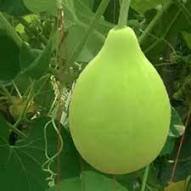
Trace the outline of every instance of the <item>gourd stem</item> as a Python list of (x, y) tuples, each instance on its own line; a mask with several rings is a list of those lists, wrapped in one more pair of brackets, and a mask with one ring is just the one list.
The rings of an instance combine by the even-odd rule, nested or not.
[(148, 165), (145, 169), (145, 170), (142, 183), (141, 190), (141, 191), (145, 191), (147, 179), (148, 179), (149, 171), (150, 165)]
[(131, 0), (122, 0), (121, 5), (119, 17), (118, 22), (118, 26), (121, 28), (127, 25), (128, 15), (130, 6)]
[(71, 58), (68, 59), (68, 64), (74, 64), (72, 63), (76, 60), (87, 41), (89, 37), (94, 29), (96, 25), (99, 21), (100, 18), (104, 13), (110, 1), (111, 0), (102, 0), (96, 12), (94, 17), (91, 22), (89, 27), (85, 33), (84, 37), (82, 39), (75, 49), (74, 50), (72, 55)]

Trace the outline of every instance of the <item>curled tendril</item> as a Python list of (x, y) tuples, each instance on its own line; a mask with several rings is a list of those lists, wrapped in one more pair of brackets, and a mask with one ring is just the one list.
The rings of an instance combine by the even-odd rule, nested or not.
[[(49, 187), (51, 187), (55, 185), (55, 176), (57, 175), (51, 168), (51, 166), (57, 156), (62, 152), (63, 146), (63, 140), (60, 132), (57, 127), (54, 119), (53, 118), (45, 124), (44, 128), (44, 132), (45, 148), (45, 154), (46, 160), (42, 165), (42, 169), (43, 171), (48, 173), (49, 175), (46, 179), (48, 182)], [(58, 138), (60, 142), (60, 146), (56, 153), (52, 156), (49, 156), (48, 151), (48, 145), (47, 132), (47, 128), (48, 128), (51, 123), (58, 136)]]

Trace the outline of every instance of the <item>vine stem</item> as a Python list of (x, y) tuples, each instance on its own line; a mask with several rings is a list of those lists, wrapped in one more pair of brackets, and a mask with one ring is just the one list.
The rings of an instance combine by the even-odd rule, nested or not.
[(159, 11), (149, 24), (145, 30), (142, 34), (139, 39), (139, 43), (142, 44), (146, 41), (147, 37), (151, 32), (163, 15), (169, 8), (173, 3), (173, 1), (171, 0), (169, 0), (164, 6), (162, 9), (162, 10)]
[(149, 164), (145, 169), (142, 183), (141, 190), (141, 191), (145, 191), (146, 185), (146, 183), (148, 178), (150, 166)]
[[(59, 73), (62, 72), (63, 66), (63, 61), (60, 54), (61, 44), (62, 46), (65, 37), (64, 32), (64, 17), (63, 0), (57, 0), (57, 10), (58, 8), (57, 16), (58, 20), (57, 21), (57, 29), (59, 33), (59, 41), (57, 45), (56, 56), (58, 66), (60, 69), (59, 68)], [(58, 153), (56, 159), (56, 177), (55, 181), (57, 185), (59, 185), (59, 183), (61, 180), (61, 159), (59, 154), (61, 153), (63, 148), (63, 141), (61, 133), (61, 129), (62, 127), (59, 122), (57, 129), (56, 127), (58, 136), (57, 137), (57, 149)], [(61, 98), (63, 97), (64, 83), (63, 78), (61, 79), (59, 79), (59, 81), (57, 84), (58, 88), (57, 103), (57, 107), (56, 112), (54, 117), (56, 121), (60, 122), (61, 121), (61, 117), (64, 109), (64, 100)], [(60, 187), (58, 186), (56, 188), (56, 190), (60, 190)], [(64, 48), (63, 46), (62, 48)]]
[(120, 11), (118, 22), (119, 29), (120, 28), (121, 28), (127, 25), (127, 23), (129, 11), (131, 0), (122, 0)]
[(189, 111), (186, 118), (185, 125), (185, 131), (181, 138), (178, 149), (175, 160), (172, 170), (171, 178), (170, 179), (170, 183), (173, 182), (174, 177), (175, 175), (178, 162), (180, 155), (180, 154), (182, 147), (185, 137), (185, 135), (186, 129), (190, 120), (191, 115), (191, 111)]
[(72, 63), (76, 60), (80, 53), (83, 47), (86, 43), (89, 37), (93, 31), (100, 18), (104, 13), (110, 1), (111, 0), (102, 0), (96, 12), (94, 17), (91, 22), (89, 27), (85, 33), (85, 34), (80, 42), (74, 50), (72, 56), (71, 54), (71, 58), (68, 59), (68, 64), (74, 64)]

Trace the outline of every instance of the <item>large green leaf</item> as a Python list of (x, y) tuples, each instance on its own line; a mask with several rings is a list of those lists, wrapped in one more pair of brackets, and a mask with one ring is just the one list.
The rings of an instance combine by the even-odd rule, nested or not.
[(162, 3), (164, 3), (168, 0), (132, 0), (131, 4), (132, 8), (136, 10), (138, 12), (144, 14), (147, 10), (155, 8), (157, 8), (157, 6), (160, 6), (164, 4)]
[(53, 187), (47, 190), (48, 191), (53, 191), (60, 190), (65, 191), (63, 190), (70, 191), (81, 191), (81, 182), (80, 178), (76, 177), (78, 178), (73, 178), (67, 179), (61, 182), (61, 184), (56, 187)]
[(29, 64), (32, 64), (35, 59), (42, 53), (42, 51), (38, 49), (32, 49), (27, 45), (23, 43), (23, 44), (20, 50), (20, 54), (19, 58), (20, 64), (21, 69), (23, 70), (28, 67), (31, 65)]
[[(51, 119), (43, 118), (34, 119), (28, 128), (30, 128), (29, 135), (27, 138), (22, 139), (18, 139), (15, 144), (11, 141), (9, 139), (10, 134), (9, 129), (10, 129), (5, 120), (1, 116), (0, 125), (1, 125), (0, 132), (0, 178), (0, 182), (1, 188), (5, 191), (16, 191), (20, 190), (31, 191), (43, 191), (47, 187), (47, 183), (46, 179), (49, 174), (43, 172), (41, 166), (45, 161), (45, 155), (44, 128), (45, 124)], [(70, 153), (74, 151), (68, 150), (73, 146), (67, 141), (69, 137), (67, 131), (62, 131), (64, 132), (63, 139), (65, 144), (64, 149), (62, 153), (62, 157), (66, 159), (61, 162), (68, 165), (62, 173), (67, 173), (61, 176), (69, 178), (74, 175), (77, 176), (76, 170), (74, 167), (79, 165), (75, 157), (72, 153)], [(49, 125), (47, 131), (48, 149), (48, 153), (51, 155), (55, 153), (57, 149), (57, 135), (52, 125)], [(70, 163), (75, 166), (71, 166), (68, 164), (74, 160), (76, 160), (75, 163)], [(53, 171), (56, 171), (54, 167), (57, 165), (53, 165)], [(68, 148), (67, 144), (70, 144)], [(9, 143), (12, 142), (12, 145)]]
[[(84, 31), (87, 31), (88, 27), (94, 16), (94, 14), (91, 10), (83, 1), (77, 0), (64, 0), (64, 4), (65, 18), (66, 26), (65, 31), (66, 29), (67, 33), (64, 44), (64, 54), (66, 58), (70, 58), (73, 52), (80, 42), (84, 37), (85, 34)], [(87, 41), (86, 45), (85, 45), (76, 61), (83, 62), (87, 62), (95, 56), (102, 46), (105, 38), (105, 36), (109, 30), (112, 26), (112, 25), (107, 22), (106, 22), (102, 17), (96, 26), (95, 26), (94, 30)]]
[(172, 107), (171, 117), (171, 121), (170, 128), (168, 136), (166, 143), (161, 152), (160, 155), (161, 156), (169, 154), (171, 154), (175, 145), (177, 138), (181, 136), (184, 132), (185, 131), (185, 127), (178, 113), (175, 109), (175, 108)]
[[(191, 138), (189, 133), (186, 133), (186, 134), (182, 147), (178, 161), (173, 181), (185, 180), (191, 173), (191, 161), (190, 157), (191, 155), (190, 146), (191, 142)], [(158, 178), (161, 182), (162, 183), (167, 183), (170, 179), (172, 175), (172, 170), (174, 166), (177, 155), (177, 150), (179, 147), (179, 142), (176, 143), (178, 144), (174, 147), (174, 151), (166, 160), (160, 161), (161, 162), (157, 165), (160, 165), (160, 172)]]
[(81, 175), (81, 180), (82, 184), (84, 183), (85, 190), (90, 191), (98, 191), (96, 190), (105, 191), (111, 191), (113, 189), (117, 191), (127, 191), (127, 189), (121, 185), (115, 180), (111, 178), (105, 177), (105, 176), (98, 173), (96, 173), (92, 171), (83, 172)]
[(15, 78), (15, 77), (18, 73), (20, 71), (19, 60), (20, 48), (22, 45), (22, 41), (17, 34), (14, 29), (3, 15), (4, 14), (0, 13), (0, 58), (0, 81), (5, 82), (9, 81)]
[(176, 110), (172, 106), (171, 121), (170, 128), (168, 136), (166, 143), (163, 148), (160, 154), (160, 156), (167, 155), (167, 154), (171, 154), (174, 148), (177, 138), (181, 136), (184, 133), (185, 127), (180, 116)]
[(189, 15), (181, 6), (183, 6), (188, 12), (191, 8), (191, 1), (189, 0), (186, 4), (182, 3), (181, 4), (172, 2), (168, 4), (168, 5), (161, 15), (157, 22), (154, 23), (152, 29), (148, 35), (146, 35), (146, 37), (141, 43), (142, 46), (144, 51), (152, 62), (154, 64), (155, 64), (159, 63), (161, 59), (160, 58), (167, 55), (166, 54), (167, 50), (172, 52), (172, 46), (175, 46), (177, 42), (177, 35), (182, 31), (190, 31), (191, 24), (190, 20)]
[[(97, 53), (102, 46), (105, 38), (101, 33), (97, 32), (93, 32), (88, 41), (81, 52), (78, 58), (78, 61), (81, 62), (87, 62), (93, 58)], [(71, 27), (70, 30), (69, 29), (66, 39), (64, 43), (64, 51), (65, 57), (66, 59), (72, 55), (73, 51), (76, 47), (76, 46), (84, 36), (84, 30), (87, 30), (87, 28), (83, 26), (79, 25), (78, 25)]]
[(0, 11), (7, 12), (9, 14), (17, 16), (25, 15), (25, 14), (29, 13), (29, 10), (24, 6), (23, 1), (24, 0), (0, 0)]
[[(21, 67), (22, 69), (21, 74), (27, 74), (32, 78), (38, 79), (48, 72), (53, 50), (55, 50), (56, 45), (57, 41), (57, 33), (54, 33), (51, 37), (47, 45), (44, 50), (40, 53), (36, 59), (33, 59), (35, 55), (34, 56), (34, 51), (31, 50), (27, 48), (23, 47), (24, 48), (21, 57), (21, 61), (24, 61), (22, 62), (21, 63)], [(26, 65), (26, 56), (29, 55), (29, 59)], [(32, 62), (30, 63), (29, 61), (31, 60)]]
[[(33, 128), (33, 134), (36, 131), (40, 132), (38, 136), (33, 137), (32, 133), (26, 140), (21, 140), (16, 143), (16, 145), (9, 145), (9, 130), (5, 122), (3, 123), (5, 124), (1, 124), (2, 128), (0, 129), (1, 133), (1, 138), (0, 145), (1, 143), (0, 151), (0, 155), (3, 156), (0, 160), (1, 171), (0, 172), (1, 188), (6, 191), (10, 191), (11, 190), (16, 191), (20, 190), (33, 191), (37, 190), (42, 191), (46, 186), (45, 177), (45, 173), (42, 172), (41, 167), (42, 162), (45, 160), (43, 156), (44, 156), (43, 149), (44, 151), (44, 145), (43, 140), (41, 123), (36, 123), (37, 126)], [(2, 136), (2, 131), (6, 131), (6, 135)], [(11, 179), (11, 185), (9, 180)], [(1, 122), (2, 123), (2, 119)]]
[(85, 171), (81, 173), (80, 177), (78, 177), (70, 179), (66, 179), (61, 182), (61, 184), (55, 187), (53, 187), (47, 190), (48, 191), (55, 191), (59, 188), (61, 190), (66, 191), (64, 190), (71, 191), (109, 191), (113, 190), (118, 191), (127, 191), (127, 189), (118, 183), (116, 180), (106, 177), (105, 176), (95, 172), (91, 171)]
[[(65, 17), (66, 21), (67, 19), (71, 20), (73, 24), (82, 25), (80, 26), (88, 27), (93, 18), (95, 14), (83, 1), (77, 0), (64, 0), (64, 5)], [(103, 34), (107, 33), (110, 28), (114, 26), (110, 23), (105, 21), (103, 17), (101, 17), (99, 22), (98, 23), (93, 29)], [(84, 11), (81, 11), (82, 10)]]
[[(151, 28), (147, 31), (145, 38), (141, 38), (141, 45), (144, 52), (153, 65), (156, 65), (157, 69), (161, 75), (162, 79), (163, 79), (168, 91), (170, 97), (174, 93), (174, 89), (173, 91), (175, 81), (177, 78), (178, 74), (180, 74), (182, 66), (174, 67), (176, 65), (170, 65), (175, 63), (178, 56), (178, 51), (182, 52), (182, 45), (179, 44), (180, 42), (179, 36), (181, 31), (185, 31), (190, 32), (191, 24), (190, 20), (189, 15), (185, 10), (189, 11), (191, 8), (191, 2), (190, 0), (185, 4), (181, 1), (171, 1), (171, 3), (165, 5), (165, 10), (159, 14), (157, 14), (155, 21), (157, 22), (153, 22), (147, 27)], [(148, 18), (149, 17), (154, 17), (149, 14)], [(185, 9), (184, 11), (182, 5)], [(176, 2), (181, 2), (179, 3)]]
[(190, 33), (183, 31), (182, 34), (183, 38), (185, 41), (189, 49), (191, 49), (191, 33)]
[(24, 3), (26, 7), (30, 10), (35, 13), (45, 12), (52, 15), (56, 15), (57, 6), (56, 3), (58, 1), (54, 0), (23, 0)]
[(16, 75), (17, 75), (20, 70), (19, 61), (19, 48), (15, 42), (9, 36), (5, 35), (1, 35), (1, 32), (0, 34), (0, 81), (4, 81), (2, 82), (8, 81), (14, 79)]
[(86, 4), (88, 7), (93, 8), (94, 1), (90, 0), (85, 0), (83, 1), (85, 5)]
[[(119, 15), (120, 7), (120, 0), (110, 0), (110, 1), (104, 13), (104, 16), (106, 20), (112, 23), (113, 23), (117, 24)], [(101, 1), (102, 0), (94, 0), (94, 5), (93, 7), (95, 11), (98, 7)]]
[(20, 47), (22, 46), (22, 41), (16, 32), (14, 28), (8, 21), (0, 11), (0, 34), (1, 35), (6, 35), (13, 39), (19, 48)]

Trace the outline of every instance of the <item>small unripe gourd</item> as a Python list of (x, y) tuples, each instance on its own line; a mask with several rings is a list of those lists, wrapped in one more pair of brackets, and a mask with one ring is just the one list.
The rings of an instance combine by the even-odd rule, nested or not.
[(147, 59), (141, 50), (136, 36), (133, 30), (129, 27), (125, 27), (120, 29), (111, 29), (102, 48), (95, 58), (88, 64), (79, 77), (73, 92), (69, 114), (70, 131), (75, 145), (77, 149), (84, 159), (95, 168), (105, 173), (118, 174), (130, 173), (139, 169), (147, 165), (157, 157), (165, 143), (169, 129), (170, 117), (170, 105), (168, 96), (164, 85), (159, 75), (152, 65)]
[(177, 182), (173, 183), (172, 183), (166, 187), (165, 187), (164, 191), (186, 191), (186, 181), (184, 180), (180, 181)]

